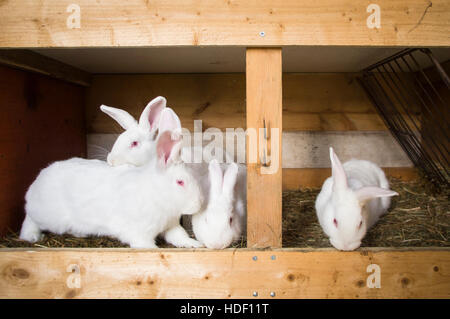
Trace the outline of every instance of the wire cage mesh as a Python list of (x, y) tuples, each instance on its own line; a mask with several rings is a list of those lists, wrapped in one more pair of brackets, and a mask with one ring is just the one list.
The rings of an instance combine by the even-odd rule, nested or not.
[(450, 67), (449, 60), (441, 65), (429, 49), (406, 49), (364, 69), (359, 80), (371, 100), (390, 131), (416, 167), (420, 169), (426, 177), (441, 189), (450, 185), (449, 166), (449, 121), (450, 81), (445, 69)]

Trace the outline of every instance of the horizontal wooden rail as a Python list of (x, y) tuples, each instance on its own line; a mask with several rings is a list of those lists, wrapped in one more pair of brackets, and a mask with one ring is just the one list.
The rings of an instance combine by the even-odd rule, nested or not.
[(369, 7), (371, 2), (364, 0), (315, 0), (271, 0), (267, 1), (251, 0), (216, 0), (187, 4), (184, 0), (124, 1), (120, 0), (98, 1), (82, 0), (74, 1), (49, 0), (39, 1), (9, 0), (0, 2), (0, 47), (78, 47), (161, 46), (206, 46), (210, 45), (271, 46), (297, 45), (396, 46), (450, 46), (448, 31), (450, 27), (450, 2), (446, 0), (404, 0), (398, 1), (376, 0), (377, 8)]
[(293, 249), (268, 250), (228, 249), (223, 251), (166, 249), (156, 250), (104, 249), (0, 249), (0, 298), (450, 298), (450, 252), (449, 248), (391, 249), (374, 248), (342, 253), (332, 249), (307, 250)]
[(89, 73), (86, 72), (74, 67), (42, 55), (29, 50), (15, 49), (9, 50), (0, 50), (0, 64), (12, 67), (42, 74), (72, 83), (84, 86), (89, 86), (91, 81), (91, 77)]

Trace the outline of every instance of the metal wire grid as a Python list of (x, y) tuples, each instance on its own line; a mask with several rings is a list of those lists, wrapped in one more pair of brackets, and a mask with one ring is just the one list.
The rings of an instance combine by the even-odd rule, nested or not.
[[(420, 168), (431, 181), (440, 186), (448, 187), (450, 182), (449, 167), (449, 100), (450, 81), (445, 71), (429, 49), (406, 49), (364, 69), (359, 80), (371, 100), (389, 129), (416, 167)], [(430, 61), (431, 66), (426, 67), (425, 61)]]

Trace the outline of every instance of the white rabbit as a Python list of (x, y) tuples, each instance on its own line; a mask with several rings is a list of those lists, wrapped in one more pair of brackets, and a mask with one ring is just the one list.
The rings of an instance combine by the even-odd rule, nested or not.
[[(192, 215), (192, 224), (194, 233), (197, 239), (204, 244), (207, 248), (218, 249), (222, 249), (227, 247), (235, 241), (239, 239), (245, 224), (245, 191), (236, 191), (245, 187), (245, 167), (240, 166), (235, 163), (227, 164), (223, 164), (226, 168), (225, 173), (222, 173), (222, 169), (217, 160), (213, 159), (209, 164), (209, 175), (205, 174), (202, 177), (202, 189), (208, 190), (207, 205), (206, 209), (199, 213)], [(238, 180), (240, 181), (240, 185), (236, 186)], [(239, 176), (239, 167), (241, 169)]]
[[(100, 109), (119, 123), (126, 131), (119, 135), (107, 157), (107, 162), (112, 166), (118, 166), (128, 164), (139, 166), (143, 165), (155, 156), (155, 142), (159, 134), (166, 130), (174, 131), (177, 130), (176, 134), (181, 134), (181, 124), (179, 118), (173, 110), (166, 106), (166, 98), (159, 96), (149, 102), (143, 111), (138, 122), (134, 119), (134, 117), (124, 110), (104, 105), (100, 105)], [(191, 162), (193, 159), (193, 152), (202, 152), (202, 147), (183, 147), (181, 151), (181, 158), (186, 162)], [(203, 152), (203, 160), (208, 163), (213, 157), (205, 152)], [(234, 161), (227, 152), (223, 151), (227, 163)]]
[(332, 167), (332, 176), (325, 181), (315, 203), (318, 220), (325, 233), (330, 239), (331, 245), (340, 250), (353, 250), (358, 248), (368, 229), (374, 225), (390, 206), (390, 197), (399, 194), (389, 189), (389, 184), (383, 171), (375, 164), (369, 161), (354, 159), (342, 164), (330, 146), (330, 156)]
[(26, 217), (22, 226), (20, 238), (32, 242), (39, 240), (42, 231), (48, 231), (59, 234), (68, 233), (78, 236), (105, 235), (114, 237), (134, 248), (156, 248), (155, 239), (158, 234), (163, 234), (165, 239), (176, 246), (193, 247), (200, 247), (201, 243), (189, 237), (185, 231), (179, 224), (179, 219), (182, 214), (193, 214), (198, 212), (203, 204), (203, 195), (199, 184), (179, 158), (181, 140), (172, 140), (169, 131), (158, 137), (156, 148), (157, 158), (140, 167), (127, 166), (113, 167), (102, 161), (76, 158), (54, 163), (41, 171), (26, 193)]
[[(192, 170), (195, 177), (200, 181), (203, 192), (205, 196), (206, 212), (201, 212), (202, 217), (196, 218), (196, 214), (192, 216), (192, 228), (197, 239), (207, 247), (219, 249), (227, 247), (234, 241), (239, 239), (246, 227), (246, 166), (234, 163), (228, 164), (223, 163), (221, 168), (216, 160), (213, 158), (208, 167), (207, 162), (197, 163), (186, 163)], [(176, 138), (181, 131), (181, 123), (175, 112), (171, 108), (167, 108), (162, 111), (159, 126), (159, 132), (170, 131)], [(214, 189), (212, 189), (213, 185), (210, 184), (211, 178), (215, 180), (222, 180), (222, 168), (228, 172), (230, 169), (230, 175), (238, 179), (232, 183), (231, 196), (227, 201), (226, 196), (231, 192), (223, 190), (224, 196), (218, 196), (208, 197)]]
[(136, 166), (140, 166), (146, 164), (149, 158), (155, 158), (155, 146), (157, 135), (159, 121), (161, 113), (166, 107), (166, 98), (159, 96), (149, 102), (143, 111), (138, 122), (126, 111), (116, 108), (101, 105), (100, 109), (118, 122), (126, 131), (120, 134), (107, 157), (107, 162), (112, 166), (117, 166), (125, 164), (131, 164)]
[[(220, 233), (214, 234), (217, 236), (216, 243), (222, 243), (218, 246), (223, 247), (227, 246), (231, 243), (229, 237), (233, 241), (241, 236), (242, 232), (246, 230), (246, 166), (241, 164), (238, 167), (238, 173), (235, 191), (235, 199), (233, 202), (233, 209), (230, 213), (234, 214), (232, 225), (228, 222), (222, 224), (223, 229), (229, 228), (233, 235), (226, 238), (220, 239)], [(158, 126), (159, 134), (170, 131), (173, 138), (177, 138), (181, 132), (181, 123), (179, 118), (173, 110), (167, 107), (161, 111)], [(197, 163), (193, 163), (187, 162), (186, 165), (192, 170), (193, 174), (201, 184), (203, 195), (207, 198), (210, 191), (208, 170), (208, 166), (207, 162)], [(188, 152), (196, 148), (183, 148), (181, 154), (181, 159), (187, 161), (183, 154), (188, 156)], [(196, 237), (202, 236), (200, 228), (197, 228)], [(148, 161), (150, 161), (151, 157), (154, 152), (150, 152), (146, 154), (149, 156)], [(227, 162), (231, 162), (228, 154), (225, 151)], [(135, 165), (136, 161), (130, 161), (124, 163)], [(134, 154), (127, 154), (123, 157), (131, 158)], [(209, 200), (205, 200), (205, 205), (210, 205)], [(225, 169), (229, 164), (222, 164)], [(221, 219), (218, 213), (216, 218)], [(122, 150), (126, 153), (127, 149)]]

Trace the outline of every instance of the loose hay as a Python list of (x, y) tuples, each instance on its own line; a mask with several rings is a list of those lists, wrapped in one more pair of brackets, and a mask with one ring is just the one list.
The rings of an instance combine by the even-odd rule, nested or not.
[[(401, 195), (394, 198), (390, 210), (368, 233), (362, 244), (363, 247), (427, 247), (431, 246), (450, 247), (450, 203), (449, 198), (450, 192), (447, 188), (437, 195), (431, 194), (432, 190), (427, 183), (420, 182), (414, 183), (391, 180), (391, 188)], [(299, 191), (283, 191), (283, 247), (313, 248), (326, 247), (332, 247), (318, 223), (314, 208), (314, 202), (320, 189), (308, 189)], [(17, 233), (11, 232), (0, 239), (0, 248), (13, 247), (58, 248), (115, 248), (128, 246), (115, 239), (107, 237), (96, 237), (78, 238), (67, 235), (58, 235), (45, 233), (44, 239), (36, 243), (30, 243), (20, 240)], [(246, 241), (244, 237), (238, 242), (231, 247), (236, 248), (246, 247)], [(174, 247), (158, 239), (157, 246), (164, 248)]]

